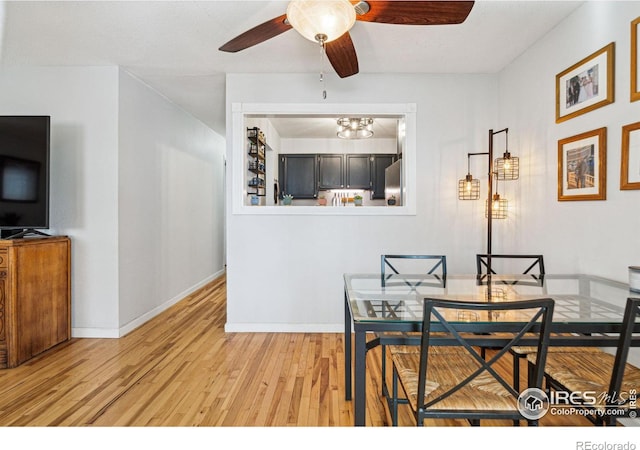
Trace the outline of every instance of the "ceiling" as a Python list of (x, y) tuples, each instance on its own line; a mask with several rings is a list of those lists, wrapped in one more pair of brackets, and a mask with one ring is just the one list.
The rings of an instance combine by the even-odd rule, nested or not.
[[(318, 46), (291, 30), (239, 53), (225, 53), (217, 50), (221, 45), (250, 28), (285, 13), (288, 1), (215, 0), (211, 1), (10, 1), (5, 1), (1, 65), (121, 66), (221, 134), (225, 135), (225, 73), (312, 73), (320, 71)], [(414, 26), (356, 22), (351, 34), (358, 56), (360, 73), (497, 73), (583, 3), (579, 1), (497, 1), (481, 0), (476, 2), (467, 20), (459, 25)]]

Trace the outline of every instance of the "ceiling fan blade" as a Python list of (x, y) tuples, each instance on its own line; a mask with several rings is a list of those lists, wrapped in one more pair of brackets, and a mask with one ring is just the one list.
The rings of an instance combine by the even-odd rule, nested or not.
[(325, 50), (328, 58), (338, 75), (342, 78), (348, 77), (357, 74), (359, 71), (357, 55), (350, 34), (347, 32), (339, 38), (325, 44)]
[(362, 21), (394, 24), (417, 25), (429, 25), (458, 24), (464, 22), (474, 5), (474, 1), (455, 1), (451, 0), (429, 1), (403, 1), (389, 0), (385, 1), (367, 0), (370, 10), (362, 15), (357, 15), (355, 19)]
[(292, 28), (292, 26), (286, 21), (286, 14), (284, 14), (257, 26), (241, 34), (223, 45), (219, 49), (220, 51), (231, 52), (237, 52), (245, 49), (270, 39)]

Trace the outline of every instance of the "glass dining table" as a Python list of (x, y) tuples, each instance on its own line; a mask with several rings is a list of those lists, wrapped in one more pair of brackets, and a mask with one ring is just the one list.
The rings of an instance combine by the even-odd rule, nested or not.
[[(628, 284), (595, 276), (578, 274), (558, 275), (450, 275), (444, 277), (436, 275), (383, 275), (379, 274), (344, 274), (345, 324), (345, 395), (347, 400), (354, 400), (354, 425), (363, 427), (366, 422), (366, 352), (380, 344), (379, 339), (370, 333), (421, 331), (423, 303), (425, 297), (433, 298), (491, 302), (524, 300), (538, 298), (552, 298), (556, 302), (551, 329), (552, 337), (550, 345), (616, 347), (627, 297), (640, 297), (640, 293), (630, 292)], [(518, 322), (522, 318), (512, 317), (469, 317), (461, 311), (455, 322), (465, 327), (465, 331), (479, 334), (476, 345), (490, 347), (495, 336), (487, 336), (482, 329), (495, 320)], [(398, 333), (398, 341), (389, 343), (403, 343), (402, 333)], [(640, 346), (640, 337), (632, 342), (632, 346)], [(640, 333), (640, 321), (634, 330)]]

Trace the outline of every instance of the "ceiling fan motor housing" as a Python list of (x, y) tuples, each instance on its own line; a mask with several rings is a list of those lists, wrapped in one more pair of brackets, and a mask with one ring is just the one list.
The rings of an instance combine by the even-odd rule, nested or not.
[(360, 2), (354, 5), (354, 9), (357, 15), (363, 15), (369, 12), (370, 10), (370, 5), (365, 1), (360, 1)]

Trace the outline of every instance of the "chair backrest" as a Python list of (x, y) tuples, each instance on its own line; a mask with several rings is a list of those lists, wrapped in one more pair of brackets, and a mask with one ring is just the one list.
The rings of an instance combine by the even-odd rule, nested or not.
[(622, 326), (615, 357), (613, 370), (609, 388), (609, 399), (615, 399), (620, 391), (623, 379), (627, 359), (633, 336), (634, 328), (636, 325), (636, 320), (640, 315), (640, 298), (628, 298), (627, 301), (623, 318)]
[[(418, 399), (424, 399), (429, 377), (429, 354), (439, 350), (429, 350), (435, 346), (457, 346), (466, 349), (463, 355), (456, 353), (458, 376), (465, 378), (442, 392), (436, 398), (421, 406), (426, 410), (469, 384), (479, 383), (493, 390), (498, 389), (506, 395), (518, 399), (519, 393), (512, 388), (511, 380), (507, 381), (498, 373), (494, 366), (512, 347), (520, 345), (533, 346), (537, 348), (536, 362), (530, 382), (530, 387), (541, 388), (549, 341), (550, 329), (554, 306), (554, 300), (549, 298), (491, 303), (425, 298), (424, 303), (419, 374), (418, 381)], [(496, 354), (486, 361), (482, 356), (480, 346), (489, 346), (497, 349)], [(463, 356), (469, 360), (462, 361)]]
[(491, 254), (491, 270), (489, 271), (489, 254), (476, 254), (477, 275), (490, 273), (495, 274), (530, 274), (536, 276), (545, 274), (544, 260), (543, 255), (537, 254)]
[(382, 285), (385, 286), (387, 280), (395, 274), (412, 274), (416, 275), (421, 274), (435, 275), (436, 277), (445, 278), (447, 274), (446, 259), (446, 255), (389, 255), (383, 254), (381, 257), (381, 277)]

